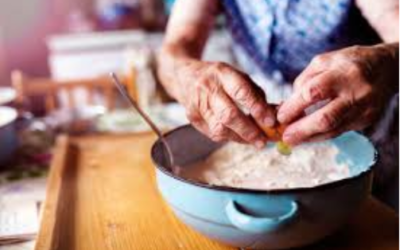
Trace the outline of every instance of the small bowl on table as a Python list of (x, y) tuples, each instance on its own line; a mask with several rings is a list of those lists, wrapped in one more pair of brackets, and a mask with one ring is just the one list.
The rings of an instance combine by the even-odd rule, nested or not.
[(17, 112), (14, 108), (2, 106), (0, 106), (0, 167), (10, 162), (17, 148), (18, 144), (18, 138), (15, 126), (15, 123), (17, 119)]

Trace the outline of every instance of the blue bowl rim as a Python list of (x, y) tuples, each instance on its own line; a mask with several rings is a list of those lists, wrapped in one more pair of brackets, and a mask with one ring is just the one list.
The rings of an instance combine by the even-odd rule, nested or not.
[[(194, 185), (199, 187), (204, 188), (221, 191), (234, 192), (244, 193), (271, 194), (287, 194), (300, 193), (320, 191), (337, 187), (347, 184), (353, 183), (366, 176), (372, 173), (373, 170), (379, 159), (379, 155), (375, 148), (374, 153), (374, 157), (372, 163), (366, 171), (363, 171), (358, 174), (351, 177), (327, 183), (319, 185), (312, 187), (299, 187), (295, 188), (275, 189), (256, 189), (233, 187), (225, 186), (221, 186), (204, 183), (186, 179), (174, 174), (164, 166), (158, 163), (154, 157), (155, 149), (157, 145), (161, 143), (159, 138), (153, 144), (151, 150), (151, 157), (152, 161), (156, 168), (166, 175), (184, 183)], [(166, 138), (178, 130), (185, 129), (192, 126), (188, 124), (176, 128), (164, 134)], [(370, 139), (358, 132), (353, 131), (366, 139), (373, 145)]]

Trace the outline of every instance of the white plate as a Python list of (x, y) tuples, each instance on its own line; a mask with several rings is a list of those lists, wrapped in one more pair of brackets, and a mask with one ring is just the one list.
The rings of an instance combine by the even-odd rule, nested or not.
[[(138, 132), (149, 131), (150, 129), (148, 126), (139, 115), (130, 109), (125, 109), (121, 110), (116, 110), (105, 114), (99, 117), (96, 123), (96, 127), (99, 131), (108, 132)], [(160, 128), (169, 130), (184, 124), (188, 123), (183, 107), (177, 104), (169, 104), (165, 105), (162, 105), (149, 108), (145, 111), (151, 118), (156, 124)]]
[(13, 88), (9, 87), (0, 87), (0, 105), (3, 105), (11, 103), (16, 97), (16, 92)]
[(8, 107), (0, 107), (0, 128), (14, 121), (17, 117), (17, 113), (15, 109)]

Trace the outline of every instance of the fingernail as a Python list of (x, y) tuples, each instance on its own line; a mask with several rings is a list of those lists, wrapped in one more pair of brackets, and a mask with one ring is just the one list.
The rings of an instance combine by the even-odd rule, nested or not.
[(294, 146), (295, 142), (295, 137), (293, 132), (285, 132), (282, 137), (282, 140), (287, 144), (291, 146)]
[(268, 117), (264, 118), (263, 122), (264, 126), (271, 127), (273, 127), (275, 123), (274, 119), (271, 118), (271, 117)]
[(259, 140), (255, 142), (255, 144), (256, 148), (261, 149), (265, 146), (265, 143), (263, 141)]

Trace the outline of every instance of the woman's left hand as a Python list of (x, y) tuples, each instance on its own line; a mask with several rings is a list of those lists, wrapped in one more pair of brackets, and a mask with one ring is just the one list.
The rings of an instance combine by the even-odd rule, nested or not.
[[(279, 123), (288, 124), (283, 136), (283, 140), (290, 145), (295, 145), (302, 142), (323, 140), (334, 137), (346, 131), (364, 129), (378, 119), (391, 95), (398, 87), (398, 70), (399, 66), (398, 49), (398, 43), (372, 46), (356, 46), (320, 55), (314, 58), (309, 65), (299, 76), (295, 81), (293, 95), (283, 103), (278, 112)], [(302, 117), (304, 110), (310, 106), (324, 100), (329, 100), (326, 105), (309, 115)]]

